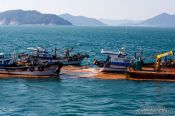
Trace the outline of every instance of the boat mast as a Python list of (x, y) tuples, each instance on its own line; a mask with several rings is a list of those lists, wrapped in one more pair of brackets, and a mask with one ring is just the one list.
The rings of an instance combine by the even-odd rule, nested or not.
[(57, 56), (57, 50), (59, 50), (55, 47), (54, 53), (55, 59)]
[(15, 48), (12, 55), (12, 58), (13, 62), (16, 62), (16, 53)]
[(124, 37), (125, 35), (124, 45), (123, 46), (125, 50), (126, 41), (127, 35), (127, 27), (125, 23), (125, 33)]

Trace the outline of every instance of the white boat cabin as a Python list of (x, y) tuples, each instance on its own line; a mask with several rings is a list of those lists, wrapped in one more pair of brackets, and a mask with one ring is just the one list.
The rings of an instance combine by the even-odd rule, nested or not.
[(110, 62), (111, 65), (116, 65), (125, 66), (129, 66), (130, 64), (130, 60), (127, 56), (125, 49), (126, 48), (122, 48), (117, 51), (119, 52), (105, 51), (102, 49), (101, 52), (103, 54), (109, 55), (108, 56), (106, 60), (106, 62)]
[(43, 48), (39, 47), (35, 48), (26, 48), (32, 52), (32, 55), (40, 57), (49, 58), (50, 58), (54, 55), (50, 54), (49, 55), (49, 51), (48, 53), (47, 50)]

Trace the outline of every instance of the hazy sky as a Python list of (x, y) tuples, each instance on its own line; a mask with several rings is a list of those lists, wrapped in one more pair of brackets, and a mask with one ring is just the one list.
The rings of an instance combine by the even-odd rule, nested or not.
[(175, 14), (175, 0), (0, 0), (0, 12), (13, 9), (33, 10), (37, 10), (44, 13), (52, 13), (56, 14), (69, 13), (75, 15), (82, 15), (90, 17), (98, 18), (119, 19), (131, 19), (140, 20), (148, 18), (161, 13), (166, 12), (171, 14)]

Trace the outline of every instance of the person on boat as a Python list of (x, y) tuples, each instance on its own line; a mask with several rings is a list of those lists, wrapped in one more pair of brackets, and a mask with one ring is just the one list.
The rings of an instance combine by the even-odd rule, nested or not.
[(173, 59), (169, 59), (170, 64), (171, 68), (174, 64), (174, 63)]
[(163, 66), (167, 66), (167, 57), (165, 56), (162, 61), (161, 64)]
[(161, 59), (157, 59), (156, 61), (155, 68), (156, 71), (160, 71), (160, 67)]
[(111, 58), (112, 57), (108, 56), (105, 62), (104, 66), (109, 68), (111, 63), (110, 60), (111, 62)]
[(68, 57), (69, 57), (69, 49), (65, 50), (65, 56)]
[(60, 72), (63, 65), (61, 62), (60, 64), (56, 69), (56, 70), (55, 72), (58, 76)]
[(107, 63), (110, 61), (110, 57), (108, 56), (106, 60), (106, 64)]

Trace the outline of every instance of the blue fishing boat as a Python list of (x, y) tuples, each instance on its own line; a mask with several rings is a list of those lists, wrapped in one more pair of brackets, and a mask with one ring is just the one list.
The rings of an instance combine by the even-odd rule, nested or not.
[(107, 57), (106, 61), (99, 61), (95, 59), (94, 62), (94, 64), (98, 66), (99, 68), (100, 66), (100, 71), (103, 72), (125, 72), (127, 71), (127, 67), (131, 65), (131, 61), (128, 57), (127, 55), (124, 47), (122, 47), (122, 48), (117, 51), (119, 52), (106, 51), (102, 49), (101, 52), (103, 54), (107, 55)]

